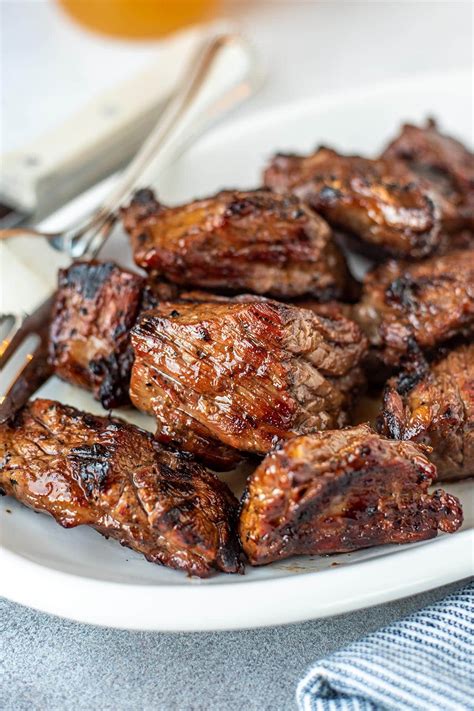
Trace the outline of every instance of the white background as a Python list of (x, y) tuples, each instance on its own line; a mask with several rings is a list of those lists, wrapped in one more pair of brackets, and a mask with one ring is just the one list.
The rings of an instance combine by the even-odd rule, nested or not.
[[(299, 97), (324, 93), (388, 80), (393, 77), (473, 66), (473, 5), (470, 1), (432, 2), (351, 2), (306, 0), (227, 0), (222, 3), (226, 14), (238, 19), (257, 45), (269, 69), (269, 78), (263, 91), (249, 104), (239, 109), (239, 113)], [(86, 32), (74, 24), (54, 3), (47, 0), (0, 0), (1, 18), (2, 125), (0, 133), (1, 151), (21, 147), (22, 143), (56, 124), (102, 90), (132, 75), (152, 57), (156, 45), (152, 42), (123, 42)], [(105, 6), (112, 0), (103, 0)]]

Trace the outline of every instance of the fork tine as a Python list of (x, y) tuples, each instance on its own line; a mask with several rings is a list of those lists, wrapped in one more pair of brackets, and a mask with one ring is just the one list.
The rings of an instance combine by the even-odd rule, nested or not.
[(9, 330), (0, 344), (0, 371), (4, 367), (24, 339), (28, 334), (22, 330), (23, 319), (20, 317), (13, 317), (13, 323)]
[(0, 399), (0, 424), (2, 424), (12, 417), (29, 399), (44, 382), (49, 378), (52, 373), (52, 369), (48, 362), (47, 342), (42, 341), (15, 379), (4, 397)]
[(16, 350), (28, 335), (36, 333), (42, 338), (47, 338), (47, 333), (40, 333), (40, 331), (47, 331), (49, 323), (49, 317), (54, 299), (54, 294), (31, 314), (22, 321), (20, 317), (16, 317), (13, 325), (8, 335), (0, 346), (0, 370), (3, 369)]
[(6, 343), (10, 336), (13, 325), (16, 317), (12, 314), (0, 314), (0, 355), (6, 347)]
[(48, 378), (53, 372), (48, 360), (49, 329), (51, 310), (55, 296), (54, 294), (44, 302), (31, 314), (25, 319), (20, 327), (13, 335), (6, 349), (8, 358), (15, 352), (16, 348), (15, 344), (21, 343), (29, 335), (36, 334), (40, 339), (32, 354), (15, 378), (7, 392), (0, 400), (0, 423), (3, 423), (14, 415), (28, 400), (34, 393)]

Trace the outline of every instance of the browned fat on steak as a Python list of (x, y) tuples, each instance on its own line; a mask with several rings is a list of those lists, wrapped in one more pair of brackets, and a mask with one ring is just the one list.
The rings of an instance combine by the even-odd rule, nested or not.
[(223, 191), (214, 196), (177, 207), (167, 207), (157, 202), (151, 190), (141, 190), (136, 194), (128, 207), (122, 210), (124, 226), (130, 235), (136, 263), (154, 276), (163, 277), (176, 284), (225, 292), (250, 292), (284, 298), (289, 298), (306, 294), (321, 300), (344, 298), (349, 295), (352, 283), (343, 254), (334, 241), (332, 233), (326, 222), (292, 195), (280, 196), (267, 190), (241, 191)]
[(385, 389), (382, 412), (379, 421), (380, 431), (389, 437), (423, 443), (433, 448), (428, 457), (437, 465), (438, 478), (446, 480), (474, 476), (474, 343), (456, 348), (424, 370), (405, 371), (390, 380)]
[(440, 244), (444, 200), (431, 185), (425, 185), (401, 160), (372, 160), (358, 156), (346, 156), (327, 148), (319, 148), (315, 153), (305, 156), (277, 154), (264, 173), (265, 184), (277, 192), (293, 192), (322, 215), (335, 228), (351, 235), (356, 239), (359, 250), (373, 257), (388, 256), (410, 259), (424, 258), (434, 252)]
[(91, 526), (99, 532), (144, 555), (148, 560), (204, 577), (216, 570), (231, 573), (242, 572), (238, 543), (235, 532), (237, 517), (237, 501), (228, 488), (212, 474), (185, 456), (165, 450), (155, 442), (149, 433), (116, 419), (94, 416), (50, 400), (36, 400), (25, 407), (11, 423), (0, 425), (0, 489), (36, 511), (48, 513), (61, 525), (67, 528), (83, 525)]
[(474, 154), (456, 139), (440, 133), (434, 120), (428, 120), (425, 126), (406, 124), (402, 127), (400, 134), (391, 142), (382, 155), (382, 159), (398, 159), (404, 161), (413, 172), (433, 186), (441, 193), (450, 209), (444, 216), (444, 228), (449, 232), (456, 232), (464, 228), (474, 230)]
[(120, 267), (112, 262), (75, 262), (70, 268), (59, 271), (58, 289), (53, 307), (50, 334), (50, 361), (57, 375), (70, 383), (91, 390), (106, 410), (129, 402), (128, 391), (133, 354), (130, 344), (130, 331), (141, 311), (156, 304), (164, 288), (167, 298), (172, 293), (167, 285), (156, 285), (153, 290), (146, 283), (144, 278)]
[(398, 366), (404, 361), (411, 360), (422, 351), (432, 351), (453, 337), (471, 338), (474, 334), (474, 250), (459, 250), (444, 256), (433, 257), (417, 264), (391, 261), (368, 273), (364, 281), (361, 300), (353, 309), (354, 316), (368, 337), (375, 353), (385, 364)]
[(193, 452), (213, 464), (225, 468), (232, 464), (231, 452), (267, 453), (276, 442), (295, 434), (342, 426), (347, 423), (351, 402), (363, 382), (360, 362), (366, 350), (366, 341), (356, 324), (344, 318), (330, 320), (291, 305), (260, 299), (253, 301), (244, 299), (205, 303), (161, 303), (158, 308), (143, 315), (131, 333), (135, 357), (131, 383), (131, 398), (136, 407), (155, 416), (158, 422), (157, 438)]
[(427, 458), (422, 448), (412, 443), (388, 440), (372, 431), (366, 424), (355, 427), (297, 437), (284, 442), (276, 451), (269, 454), (249, 478), (242, 504), (239, 531), (242, 545), (251, 565), (262, 565), (294, 555), (340, 553), (388, 543), (408, 543), (436, 537), (438, 531), (455, 532), (462, 523), (462, 508), (457, 499), (441, 490), (428, 494), (428, 487), (436, 477), (436, 468)]

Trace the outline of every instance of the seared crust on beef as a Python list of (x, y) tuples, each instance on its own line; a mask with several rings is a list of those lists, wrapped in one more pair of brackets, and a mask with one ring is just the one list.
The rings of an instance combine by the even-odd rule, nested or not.
[(95, 397), (108, 409), (129, 402), (128, 389), (133, 353), (130, 346), (129, 333), (140, 311), (144, 281), (142, 277), (122, 269), (111, 262), (77, 262), (67, 269), (60, 270), (58, 288), (53, 309), (50, 333), (50, 360), (57, 375), (67, 381), (93, 391)]
[(177, 207), (165, 207), (156, 201), (151, 191), (142, 189), (122, 212), (123, 224), (130, 235), (136, 264), (155, 276), (162, 276), (176, 284), (227, 292), (250, 292), (286, 298), (307, 294), (321, 300), (344, 298), (350, 287), (351, 279), (342, 253), (334, 241), (330, 228), (325, 221), (293, 196), (276, 195), (267, 190), (241, 191), (223, 191), (214, 196)]
[(129, 403), (128, 391), (133, 354), (130, 344), (130, 331), (141, 311), (155, 307), (161, 298), (172, 298), (176, 291), (171, 285), (160, 283), (148, 284), (144, 278), (120, 267), (112, 262), (83, 261), (75, 263), (67, 269), (60, 270), (50, 330), (50, 361), (57, 375), (66, 381), (92, 391), (94, 395), (106, 409)]
[(315, 153), (305, 156), (277, 154), (264, 172), (264, 183), (277, 192), (292, 192), (305, 201), (325, 218), (335, 228), (351, 234), (358, 240), (360, 250), (372, 257), (391, 256), (412, 259), (419, 259), (433, 253), (440, 243), (441, 212), (444, 207), (442, 196), (434, 195), (431, 186), (422, 185), (401, 160), (372, 160), (356, 156), (345, 156), (327, 148), (319, 148)]
[(405, 371), (389, 381), (384, 392), (383, 407), (379, 422), (379, 430), (389, 437), (423, 443), (433, 448), (428, 457), (437, 465), (438, 478), (446, 480), (457, 479), (474, 475), (474, 343), (456, 348), (438, 362), (414, 372)]
[[(157, 436), (212, 460), (215, 440), (228, 447), (247, 452), (266, 453), (278, 441), (294, 434), (341, 426), (346, 424), (352, 398), (364, 381), (359, 363), (366, 350), (366, 342), (357, 325), (343, 318), (335, 320), (326, 319), (294, 306), (266, 300), (245, 298), (204, 303), (163, 303), (155, 310), (144, 314), (132, 332), (132, 342), (135, 354), (131, 383), (131, 398), (136, 407), (156, 416), (158, 420)], [(207, 437), (214, 443), (205, 450), (202, 445)]]
[(367, 424), (351, 428), (297, 437), (283, 443), (278, 450), (268, 455), (249, 479), (242, 503), (239, 530), (242, 545), (251, 565), (262, 565), (294, 555), (339, 553), (387, 543), (407, 543), (436, 537), (438, 531), (455, 532), (462, 523), (462, 510), (458, 499), (440, 490), (430, 495), (427, 488), (436, 477), (436, 468), (426, 457), (422, 448), (411, 443), (388, 440), (373, 432)]
[(185, 456), (162, 449), (147, 432), (116, 419), (96, 417), (49, 400), (35, 400), (20, 412), (12, 423), (0, 425), (0, 486), (2, 490), (33, 509), (51, 514), (65, 528), (87, 525), (144, 555), (150, 562), (159, 563), (203, 577), (215, 570), (232, 573), (243, 572), (235, 532), (237, 513), (237, 501), (226, 485), (209, 472)]
[(364, 282), (361, 301), (353, 309), (354, 316), (368, 337), (376, 355), (387, 365), (399, 365), (409, 357), (416, 358), (421, 351), (430, 351), (456, 336), (468, 338), (474, 334), (474, 250), (454, 251), (444, 256), (437, 256), (416, 264), (391, 261), (368, 273)]
[(403, 160), (413, 172), (436, 187), (451, 207), (451, 214), (446, 216), (443, 226), (451, 232), (467, 227), (474, 230), (474, 154), (454, 138), (441, 134), (434, 120), (428, 120), (423, 128), (408, 123), (403, 126), (399, 135), (391, 142), (382, 155), (382, 159), (396, 159)]

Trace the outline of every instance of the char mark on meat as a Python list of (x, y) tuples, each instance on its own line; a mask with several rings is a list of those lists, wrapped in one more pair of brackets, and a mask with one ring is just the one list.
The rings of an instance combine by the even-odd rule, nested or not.
[[(341, 426), (347, 423), (353, 399), (363, 384), (361, 361), (366, 349), (366, 342), (357, 325), (341, 316), (333, 319), (320, 317), (310, 311), (264, 299), (246, 296), (234, 299), (219, 298), (211, 302), (169, 302), (144, 315), (131, 333), (135, 357), (131, 382), (131, 398), (136, 407), (155, 416), (158, 422), (157, 437), (191, 451), (215, 466), (227, 468), (232, 465), (238, 452), (266, 453), (278, 441), (294, 434)], [(217, 452), (219, 461), (213, 461)]]
[(341, 553), (382, 544), (415, 542), (435, 537), (439, 531), (454, 533), (462, 523), (462, 508), (457, 499), (441, 490), (428, 494), (428, 487), (436, 477), (436, 469), (426, 456), (423, 448), (410, 442), (396, 442), (380, 436), (364, 425), (352, 428), (325, 432), (293, 438), (268, 455), (249, 479), (242, 503), (239, 530), (242, 545), (251, 565), (262, 565), (292, 556)]
[(112, 262), (75, 262), (69, 269), (60, 270), (58, 288), (53, 307), (50, 334), (50, 361), (57, 375), (71, 383), (90, 390), (106, 409), (129, 403), (128, 393), (133, 354), (130, 342), (130, 331), (140, 313), (156, 306), (161, 298), (169, 298), (175, 295), (175, 288), (162, 283), (148, 284), (143, 277), (123, 269)]
[[(410, 124), (404, 125), (399, 135), (391, 142), (382, 155), (385, 160), (401, 160), (426, 184), (443, 197), (444, 206), (443, 227), (449, 235), (464, 230), (464, 242), (468, 237), (468, 232), (474, 233), (474, 154), (456, 139), (440, 133), (435, 122), (431, 120), (421, 127)], [(461, 246), (458, 235), (446, 240), (453, 246)]]
[(420, 259), (433, 253), (440, 246), (443, 211), (446, 202), (431, 186), (426, 184), (401, 161), (394, 159), (371, 160), (357, 156), (345, 156), (327, 148), (320, 148), (310, 156), (277, 155), (265, 171), (264, 178), (265, 184), (277, 192), (292, 192), (306, 202), (325, 218), (334, 229), (350, 235), (360, 251), (374, 258), (390, 256), (408, 259)]
[(379, 418), (379, 430), (384, 434), (395, 439), (409, 440), (432, 447), (429, 457), (436, 464), (439, 479), (446, 480), (465, 478), (474, 475), (474, 343), (459, 346), (428, 366), (414, 374), (409, 371), (403, 371), (388, 382), (384, 392), (382, 412)]
[(327, 223), (294, 196), (280, 196), (263, 189), (252, 191), (223, 191), (214, 196), (177, 207), (166, 207), (157, 202), (152, 193), (147, 193), (148, 200), (134, 198), (128, 207), (122, 210), (123, 223), (130, 236), (136, 263), (154, 278), (163, 277), (177, 285), (211, 290), (223, 293), (250, 292), (284, 298), (308, 295), (321, 301), (349, 297), (353, 282), (342, 254)]
[(390, 261), (369, 272), (364, 281), (361, 300), (353, 309), (354, 316), (368, 337), (375, 356), (387, 366), (399, 366), (415, 360), (422, 362), (424, 353), (428, 355), (452, 339), (470, 339), (474, 334), (474, 250), (459, 250), (443, 256), (436, 256), (416, 264)]
[(49, 400), (36, 400), (25, 407), (12, 422), (0, 426), (0, 486), (7, 493), (33, 509), (50, 514), (63, 527), (90, 525), (99, 532), (144, 555), (148, 560), (204, 577), (217, 570), (230, 573), (243, 572), (236, 532), (238, 503), (226, 485), (190, 458), (164, 449), (145, 431), (116, 419), (96, 417)]

